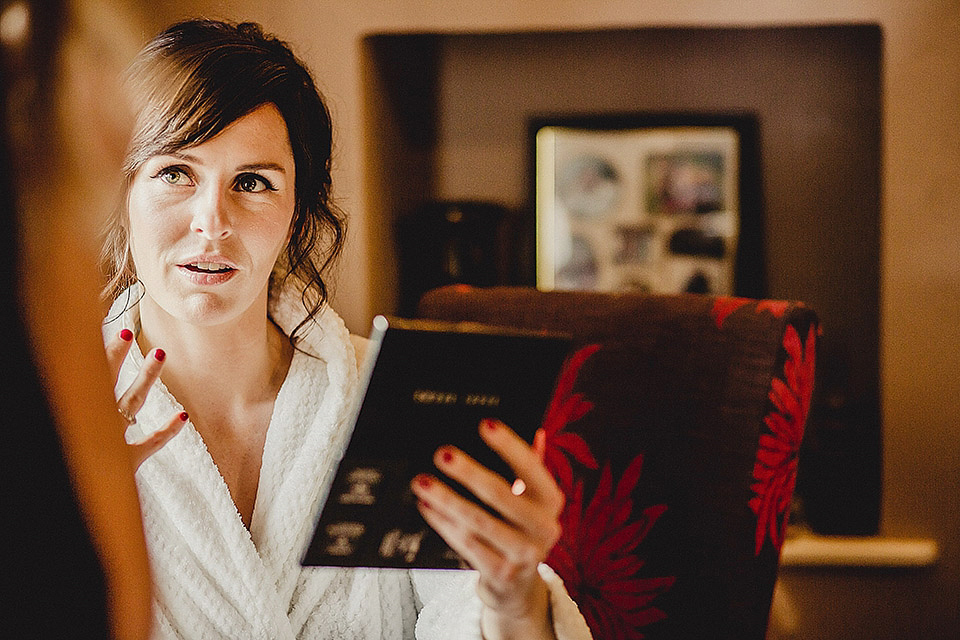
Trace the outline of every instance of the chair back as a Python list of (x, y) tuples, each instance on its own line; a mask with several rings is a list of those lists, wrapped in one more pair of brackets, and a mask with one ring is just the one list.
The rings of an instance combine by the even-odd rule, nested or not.
[(691, 295), (616, 294), (589, 292), (544, 292), (522, 287), (473, 288), (457, 284), (428, 292), (418, 305), (418, 317), (571, 333), (575, 347), (560, 377), (543, 425), (547, 433), (546, 463), (567, 495), (561, 539), (547, 560), (563, 578), (597, 639), (614, 640), (622, 638), (762, 640), (765, 636), (780, 553), (796, 477), (797, 459), (812, 394), (818, 324), (815, 314), (800, 303)]

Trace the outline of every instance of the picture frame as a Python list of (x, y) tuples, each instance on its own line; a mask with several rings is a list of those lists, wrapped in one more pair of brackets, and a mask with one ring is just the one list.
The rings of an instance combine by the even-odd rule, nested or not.
[(757, 118), (748, 114), (618, 114), (599, 116), (545, 116), (530, 119), (533, 199), (536, 223), (536, 286), (544, 291), (555, 289), (762, 296), (765, 290), (760, 172)]

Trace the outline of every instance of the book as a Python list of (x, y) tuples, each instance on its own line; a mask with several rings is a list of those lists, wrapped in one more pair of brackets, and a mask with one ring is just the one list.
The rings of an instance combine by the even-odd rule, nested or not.
[(468, 498), (471, 494), (438, 471), (432, 462), (436, 449), (445, 444), (454, 445), (509, 481), (514, 479), (507, 464), (483, 442), (478, 432), (481, 418), (499, 419), (530, 443), (541, 424), (570, 345), (570, 336), (553, 333), (518, 331), (475, 324), (391, 319), (376, 317), (364, 373), (366, 387), (357, 408), (353, 431), (317, 520), (314, 533), (301, 561), (304, 566), (331, 566), (417, 568), (465, 568), (465, 562), (426, 524), (419, 512), (409, 483), (419, 472), (436, 475)]

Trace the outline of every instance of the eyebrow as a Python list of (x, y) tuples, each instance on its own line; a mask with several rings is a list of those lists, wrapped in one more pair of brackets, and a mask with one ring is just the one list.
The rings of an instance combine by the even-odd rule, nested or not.
[[(255, 162), (241, 165), (236, 168), (237, 171), (273, 170), (282, 173), (286, 173), (285, 168), (280, 164), (273, 162)], [(180, 151), (175, 151), (165, 155), (167, 155), (202, 165), (203, 163), (200, 158), (191, 154)]]
[(285, 173), (285, 169), (281, 164), (270, 162), (262, 162), (258, 163), (252, 163), (239, 166), (237, 170), (243, 171), (260, 170), (273, 170), (281, 173)]

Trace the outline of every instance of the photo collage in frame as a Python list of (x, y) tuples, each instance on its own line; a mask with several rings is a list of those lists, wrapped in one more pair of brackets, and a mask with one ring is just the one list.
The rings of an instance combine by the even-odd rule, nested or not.
[(696, 293), (727, 295), (734, 293), (734, 274), (740, 222), (739, 193), (739, 137), (736, 128), (720, 126), (689, 126), (610, 129), (544, 126), (535, 131), (535, 145), (537, 248), (537, 286), (544, 290), (639, 291), (653, 293)]

